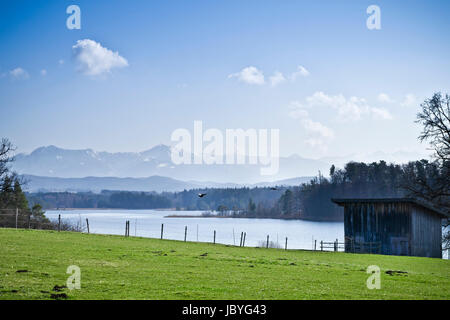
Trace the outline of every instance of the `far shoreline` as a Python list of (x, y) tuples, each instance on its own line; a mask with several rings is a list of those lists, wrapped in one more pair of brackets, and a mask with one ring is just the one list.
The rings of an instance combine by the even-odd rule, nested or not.
[(223, 219), (221, 218), (227, 219), (225, 218), (244, 219), (264, 219), (285, 220), (297, 220), (315, 222), (345, 222), (342, 220), (318, 220), (293, 217), (259, 217), (237, 216), (226, 216), (208, 215), (204, 216), (188, 215), (167, 215), (169, 216), (164, 216), (164, 218), (216, 218)]
[[(295, 220), (315, 222), (327, 222), (340, 223), (344, 222), (343, 220), (329, 219), (313, 219), (294, 217), (260, 217), (238, 216), (229, 216), (207, 215), (197, 215), (181, 214), (179, 215), (173, 214), (169, 215), (163, 217), (165, 218), (221, 218), (250, 219), (263, 219), (286, 220)], [(144, 210), (167, 211), (185, 212), (198, 211), (204, 211), (202, 210), (176, 210), (176, 208), (141, 209), (120, 208), (55, 208), (51, 209), (44, 209), (47, 211), (73, 211), (77, 210), (82, 211), (92, 211), (115, 210), (128, 210), (139, 211)]]
[(50, 211), (62, 211), (87, 210), (99, 210), (97, 211), (106, 210), (146, 210), (165, 211), (203, 211), (201, 210), (176, 210), (176, 208), (146, 208), (142, 209), (124, 208), (49, 208), (43, 210)]

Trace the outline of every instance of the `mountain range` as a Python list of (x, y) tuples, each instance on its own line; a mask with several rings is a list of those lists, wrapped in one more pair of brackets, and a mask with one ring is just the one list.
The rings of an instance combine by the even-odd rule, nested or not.
[(299, 185), (308, 181), (313, 177), (303, 177), (270, 182), (262, 182), (255, 184), (244, 184), (186, 181), (178, 180), (166, 177), (154, 176), (143, 178), (94, 177), (70, 178), (47, 177), (28, 175), (20, 175), (24, 182), (24, 190), (31, 192), (61, 192), (65, 191), (72, 192), (99, 192), (103, 190), (119, 191), (170, 192), (174, 192), (193, 189), (216, 188), (264, 187), (286, 186)]
[(167, 191), (177, 191), (185, 189), (211, 187), (263, 186), (280, 185), (297, 185), (308, 180), (320, 171), (326, 176), (332, 163), (341, 168), (349, 160), (369, 162), (383, 160), (390, 162), (403, 162), (419, 159), (415, 153), (401, 152), (390, 154), (380, 152), (364, 155), (351, 155), (333, 158), (309, 159), (294, 155), (287, 157), (280, 157), (278, 174), (271, 176), (260, 176), (260, 166), (247, 164), (239, 165), (199, 165), (173, 164), (171, 160), (171, 147), (162, 144), (141, 152), (98, 152), (91, 149), (72, 150), (50, 146), (40, 147), (28, 154), (23, 153), (17, 154), (13, 163), (13, 169), (24, 177), (28, 182), (28, 189), (34, 191), (38, 190), (59, 191), (69, 190), (78, 191), (98, 191), (104, 189), (114, 190)]
[(64, 149), (53, 146), (41, 147), (28, 154), (17, 154), (12, 168), (19, 173), (40, 176), (68, 178), (80, 178), (89, 176), (102, 177), (127, 177), (138, 178), (154, 176), (168, 177), (174, 179), (186, 181), (211, 181), (223, 183), (255, 183), (268, 180), (272, 181), (304, 176), (309, 176), (317, 174), (318, 170), (327, 171), (330, 164), (321, 161), (302, 158), (296, 155), (280, 159), (279, 172), (273, 176), (260, 176), (260, 166), (247, 164), (240, 165), (218, 164), (208, 165), (186, 164), (176, 165), (171, 162), (171, 147), (164, 145), (159, 145), (142, 152), (121, 152), (117, 153), (103, 152), (98, 152), (91, 149), (75, 150)]

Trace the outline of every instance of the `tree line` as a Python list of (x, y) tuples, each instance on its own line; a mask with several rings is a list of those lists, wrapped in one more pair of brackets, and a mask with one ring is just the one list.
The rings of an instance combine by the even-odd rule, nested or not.
[[(84, 192), (75, 193), (65, 192), (50, 192), (26, 193), (26, 197), (31, 204), (38, 204), (42, 205), (44, 209), (67, 208), (111, 208), (134, 209), (151, 209), (172, 208), (178, 210), (211, 210), (223, 212), (232, 210), (239, 212), (247, 208), (248, 203), (257, 203), (262, 206), (271, 207), (278, 199), (285, 188), (281, 187), (274, 190), (271, 188), (210, 188), (186, 190), (179, 192), (165, 192), (161, 193), (151, 192), (115, 191), (111, 191), (105, 190), (100, 193)], [(203, 197), (197, 196), (202, 193), (207, 195)]]
[(30, 206), (25, 194), (22, 189), (23, 182), (15, 172), (11, 170), (10, 165), (13, 160), (12, 153), (15, 149), (11, 142), (5, 138), (0, 141), (0, 227), (30, 227), (48, 228), (52, 229), (54, 226), (45, 216), (42, 206), (38, 203)]
[[(328, 178), (320, 174), (309, 182), (296, 187), (260, 188), (226, 188), (185, 190), (181, 192), (130, 192), (104, 191), (99, 194), (89, 193), (37, 193), (25, 194), (22, 190), (23, 181), (10, 168), (14, 146), (6, 139), (2, 139), (0, 145), (0, 214), (2, 219), (7, 216), (9, 211), (17, 208), (29, 216), (28, 220), (46, 221), (42, 208), (119, 208), (138, 209), (175, 208), (181, 210), (215, 210), (221, 215), (266, 218), (296, 218), (316, 220), (342, 220), (343, 210), (331, 202), (331, 198), (339, 197), (366, 198), (395, 197), (411, 197), (425, 201), (450, 215), (450, 96), (437, 93), (421, 104), (421, 110), (417, 115), (417, 121), (424, 127), (418, 140), (428, 142), (434, 152), (433, 160), (420, 160), (401, 165), (397, 164), (388, 164), (384, 161), (369, 163), (348, 162), (342, 169), (331, 166)], [(445, 232), (444, 243), (449, 246), (450, 232)], [(205, 197), (199, 197), (198, 193), (205, 193)], [(448, 218), (445, 223), (448, 228)]]
[[(368, 164), (352, 162), (346, 164), (343, 169), (337, 169), (332, 165), (327, 179), (320, 174), (308, 183), (302, 185), (300, 189), (292, 191), (288, 190), (279, 200), (288, 214), (300, 216), (305, 219), (311, 219), (318, 220), (334, 218), (340, 220), (343, 214), (342, 210), (330, 202), (330, 198), (348, 198), (409, 197), (424, 201), (446, 213), (450, 217), (450, 96), (436, 93), (430, 99), (426, 99), (421, 105), (421, 110), (417, 115), (416, 122), (424, 126), (418, 140), (428, 142), (434, 153), (431, 160), (413, 161), (403, 165), (389, 164), (383, 161)], [(444, 219), (444, 226), (446, 230), (443, 235), (444, 248), (450, 248), (450, 240), (449, 219)]]

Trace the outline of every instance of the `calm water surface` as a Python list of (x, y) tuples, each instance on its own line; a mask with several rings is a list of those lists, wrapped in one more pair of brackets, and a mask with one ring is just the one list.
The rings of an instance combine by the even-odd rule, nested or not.
[[(344, 239), (344, 227), (342, 222), (316, 222), (297, 220), (259, 219), (224, 218), (200, 218), (202, 211), (181, 211), (135, 210), (94, 210), (50, 210), (45, 213), (52, 220), (57, 219), (60, 213), (63, 220), (74, 223), (81, 222), (84, 228), (88, 217), (91, 233), (124, 235), (126, 219), (130, 221), (130, 236), (160, 238), (161, 224), (164, 224), (164, 239), (184, 240), (185, 225), (188, 229), (187, 236), (188, 241), (212, 242), (214, 230), (216, 230), (216, 242), (224, 244), (239, 245), (241, 231), (246, 233), (245, 246), (257, 246), (266, 241), (268, 234), (270, 239), (284, 248), (286, 236), (288, 240), (288, 249), (312, 249), (314, 240), (317, 240), (317, 250), (321, 240), (331, 242), (337, 239), (342, 243)], [(168, 215), (199, 215), (199, 218), (164, 218)]]

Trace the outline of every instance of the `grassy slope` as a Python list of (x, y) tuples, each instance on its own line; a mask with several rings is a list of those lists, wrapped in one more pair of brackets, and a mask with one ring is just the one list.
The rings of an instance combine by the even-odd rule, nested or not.
[[(68, 276), (65, 272), (69, 265), (78, 265), (81, 269), (81, 290), (64, 290), (70, 299), (425, 299), (450, 299), (450, 262), (445, 260), (425, 258), (300, 251), (288, 251), (273, 249), (242, 248), (200, 243), (185, 243), (177, 241), (61, 232), (26, 230), (0, 229), (0, 299), (49, 299), (54, 285), (64, 285)], [(374, 264), (381, 267), (381, 290), (368, 290), (366, 286), (366, 267)], [(386, 270), (408, 271), (403, 275), (387, 275)], [(22, 268), (30, 272), (17, 273)]]

